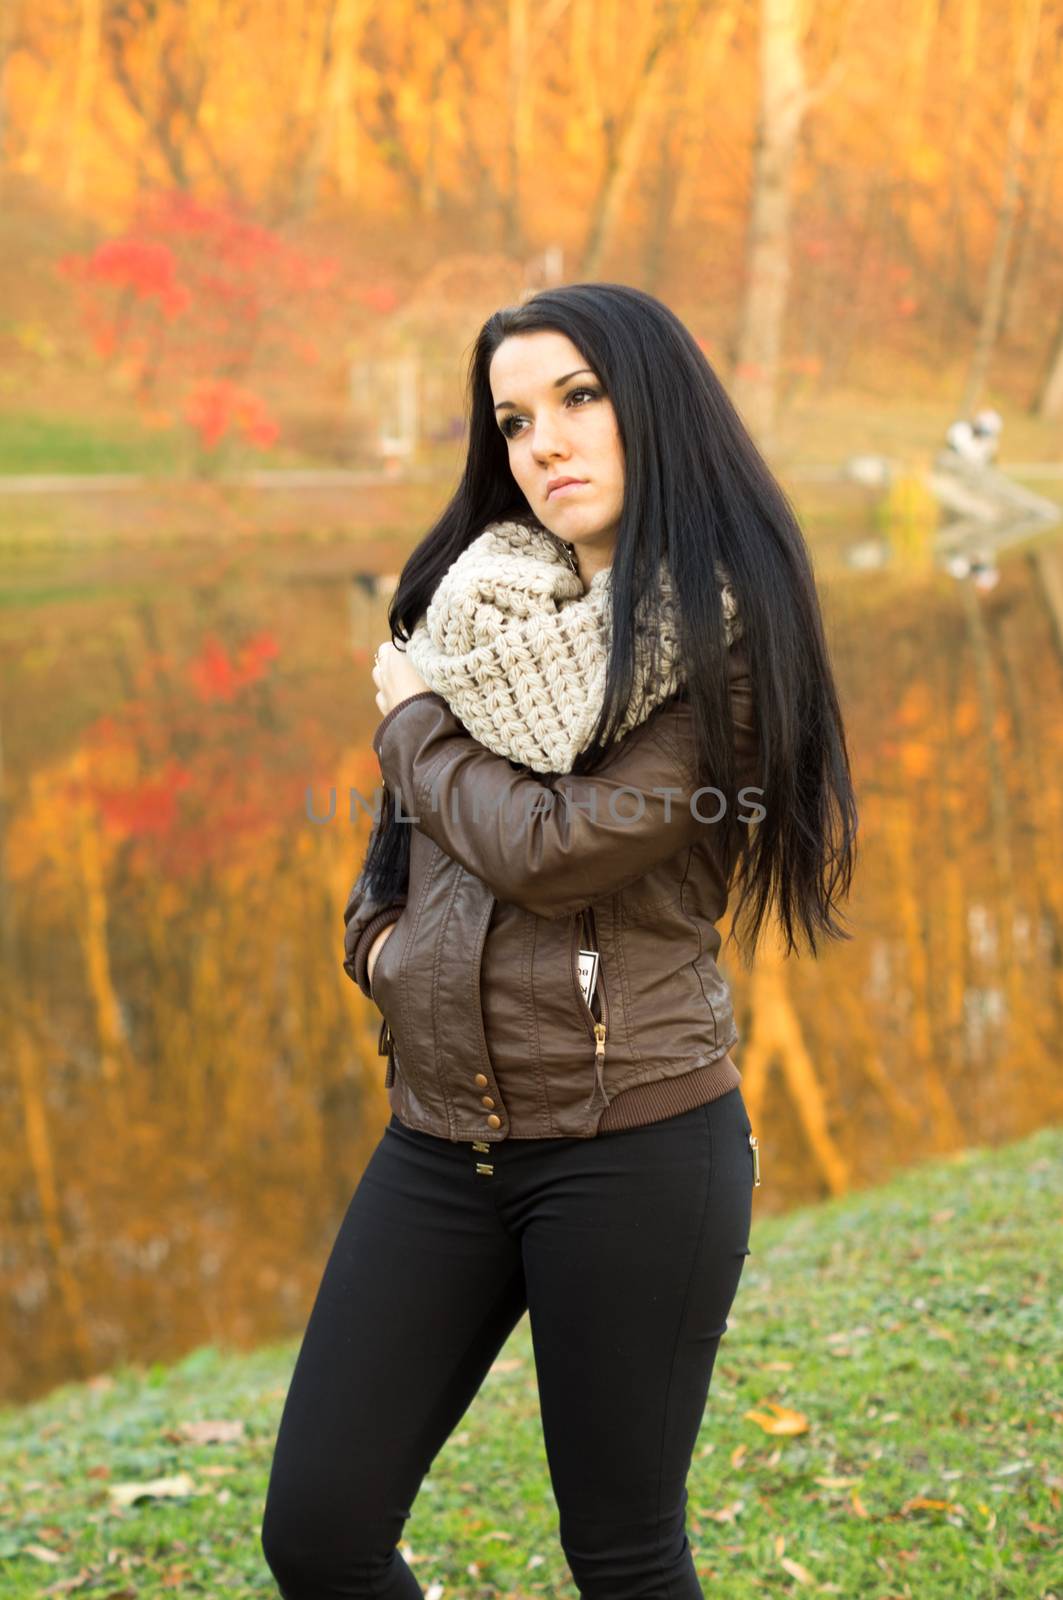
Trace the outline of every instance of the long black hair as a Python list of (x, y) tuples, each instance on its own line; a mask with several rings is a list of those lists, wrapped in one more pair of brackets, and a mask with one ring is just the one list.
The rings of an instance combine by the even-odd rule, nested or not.
[[(759, 748), (762, 819), (751, 829), (730, 803), (720, 824), (727, 860), (742, 862), (732, 932), (745, 911), (744, 957), (749, 963), (772, 902), (790, 954), (798, 924), (815, 955), (817, 934), (849, 939), (835, 920), (838, 897), (848, 894), (856, 853), (857, 812), (842, 720), (809, 553), (796, 515), (696, 340), (672, 311), (654, 296), (624, 284), (591, 282), (545, 289), (488, 317), (474, 343), (468, 377), (468, 448), (462, 477), (447, 507), (407, 560), (387, 614), (393, 640), (408, 640), (444, 572), (492, 520), (535, 517), (510, 471), (507, 446), (494, 414), (488, 367), (501, 342), (510, 337), (549, 329), (566, 335), (598, 376), (614, 408), (625, 464), (623, 503), (612, 562), (612, 627), (602, 716), (572, 771), (592, 772), (608, 751), (632, 693), (636, 610), (656, 599), (660, 558), (666, 556), (677, 602), (686, 690), (692, 708), (697, 782), (735, 793), (734, 744), (716, 563), (730, 574), (749, 664)], [(401, 898), (409, 884), (409, 824), (394, 822), (394, 799), (386, 788), (357, 887), (383, 903)]]

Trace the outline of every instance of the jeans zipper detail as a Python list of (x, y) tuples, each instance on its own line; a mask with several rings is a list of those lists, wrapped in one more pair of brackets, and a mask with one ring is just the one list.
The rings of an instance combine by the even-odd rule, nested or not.
[(760, 1186), (761, 1184), (759, 1153), (759, 1145), (757, 1137), (751, 1131), (748, 1137), (753, 1158), (754, 1186)]

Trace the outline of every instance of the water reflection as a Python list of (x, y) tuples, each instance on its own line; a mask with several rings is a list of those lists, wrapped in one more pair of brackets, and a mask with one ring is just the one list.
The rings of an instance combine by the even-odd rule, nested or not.
[[(397, 562), (392, 549), (373, 564), (360, 543), (272, 545), (6, 556), (3, 655), (5, 1058), (2, 1138), (6, 1157), (0, 1393), (21, 1398), (128, 1358), (166, 1360), (207, 1339), (244, 1346), (300, 1330), (340, 1215), (386, 1117), (375, 1011), (341, 972), (342, 905), (364, 849), (368, 818), (309, 821), (305, 792), (374, 795), (380, 776), (369, 742), (378, 717), (370, 671)], [(911, 532), (921, 524), (911, 507), (894, 528), (893, 558), (875, 569), (846, 559), (876, 528), (823, 532), (820, 573), (861, 803), (861, 854), (849, 919), (854, 938), (820, 958), (781, 963), (769, 944), (753, 975), (728, 962), (743, 1042), (736, 1053), (762, 1150), (761, 1214), (874, 1181), (925, 1155), (1016, 1137), (1063, 1114), (1056, 1048), (1063, 1029), (1063, 563), (1055, 531), (993, 550), (999, 577), (991, 591), (955, 579)]]
[(999, 579), (997, 560), (1000, 552), (1057, 526), (1063, 519), (1063, 512), (1055, 502), (1033, 491), (983, 460), (968, 460), (950, 448), (938, 453), (930, 471), (922, 474), (901, 468), (885, 456), (870, 454), (850, 457), (844, 464), (840, 477), (884, 493), (879, 504), (887, 523), (880, 537), (854, 541), (844, 552), (845, 563), (860, 571), (873, 571), (894, 563), (925, 571), (934, 565), (958, 580), (970, 579), (981, 591), (993, 588)]

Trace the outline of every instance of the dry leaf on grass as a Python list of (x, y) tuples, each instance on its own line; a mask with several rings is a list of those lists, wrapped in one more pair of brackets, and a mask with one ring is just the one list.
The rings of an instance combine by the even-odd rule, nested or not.
[(189, 1473), (180, 1473), (170, 1477), (164, 1477), (138, 1483), (132, 1482), (109, 1485), (108, 1494), (119, 1505), (130, 1506), (140, 1499), (149, 1498), (180, 1498), (196, 1493), (195, 1482)]
[(773, 1402), (766, 1402), (768, 1410), (750, 1410), (743, 1413), (744, 1418), (754, 1421), (767, 1433), (777, 1435), (795, 1435), (808, 1431), (810, 1425), (807, 1416), (797, 1411)]

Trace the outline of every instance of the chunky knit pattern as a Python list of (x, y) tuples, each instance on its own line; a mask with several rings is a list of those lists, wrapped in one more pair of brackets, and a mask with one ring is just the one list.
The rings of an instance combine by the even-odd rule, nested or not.
[[(602, 709), (611, 629), (611, 567), (596, 573), (585, 592), (571, 547), (536, 521), (503, 520), (490, 524), (452, 564), (438, 584), (424, 618), (416, 624), (405, 649), (409, 659), (431, 689), (443, 696), (469, 733), (490, 750), (540, 773), (567, 773), (590, 740)], [(627, 734), (682, 685), (677, 606), (666, 560), (660, 566), (661, 606), (637, 617), (633, 690), (617, 739)], [(727, 573), (716, 566), (728, 643), (742, 631)], [(649, 652), (653, 638), (659, 640), (659, 676), (653, 677)]]

